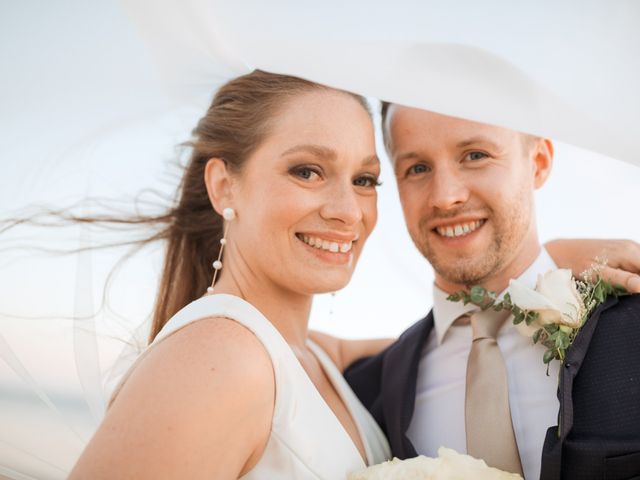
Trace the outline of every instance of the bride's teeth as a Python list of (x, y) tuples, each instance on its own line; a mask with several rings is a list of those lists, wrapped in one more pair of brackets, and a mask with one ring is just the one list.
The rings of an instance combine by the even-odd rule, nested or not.
[(299, 238), (306, 243), (311, 246), (318, 249), (322, 249), (334, 253), (339, 253), (337, 252), (345, 253), (349, 252), (352, 248), (353, 242), (342, 243), (325, 240), (315, 237), (304, 235), (300, 235)]

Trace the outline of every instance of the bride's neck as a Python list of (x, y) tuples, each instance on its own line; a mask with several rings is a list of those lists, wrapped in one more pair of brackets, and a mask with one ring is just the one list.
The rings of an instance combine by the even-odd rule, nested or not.
[(221, 275), (220, 279), (216, 284), (214, 291), (215, 294), (223, 293), (235, 295), (244, 299), (258, 309), (276, 328), (288, 344), (293, 347), (304, 348), (306, 343), (308, 332), (308, 324), (313, 296), (300, 294), (282, 288), (268, 281), (238, 279), (230, 275)]

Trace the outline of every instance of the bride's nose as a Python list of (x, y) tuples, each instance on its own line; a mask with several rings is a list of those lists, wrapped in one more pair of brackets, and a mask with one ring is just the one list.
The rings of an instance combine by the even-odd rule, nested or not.
[(359, 201), (359, 197), (352, 184), (345, 182), (336, 182), (331, 188), (327, 189), (325, 193), (324, 202), (320, 211), (320, 215), (327, 220), (338, 220), (347, 225), (354, 225), (362, 219), (363, 215), (362, 208)]

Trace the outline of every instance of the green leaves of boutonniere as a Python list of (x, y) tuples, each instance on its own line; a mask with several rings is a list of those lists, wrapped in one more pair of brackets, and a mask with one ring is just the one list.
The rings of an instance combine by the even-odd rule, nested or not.
[(584, 280), (573, 279), (570, 270), (562, 269), (554, 270), (539, 276), (536, 288), (532, 289), (516, 280), (511, 280), (507, 292), (500, 301), (497, 294), (480, 286), (473, 286), (467, 291), (460, 291), (450, 295), (447, 299), (456, 302), (461, 301), (466, 305), (471, 303), (485, 310), (491, 308), (497, 311), (508, 310), (513, 316), (513, 323), (529, 334), (534, 343), (540, 343), (546, 347), (543, 357), (543, 363), (547, 365), (547, 374), (549, 364), (554, 360), (564, 361), (567, 350), (575, 339), (579, 331), (595, 308), (611, 295), (617, 296), (627, 294), (625, 289), (605, 281), (601, 275), (603, 265), (596, 265), (584, 274)]

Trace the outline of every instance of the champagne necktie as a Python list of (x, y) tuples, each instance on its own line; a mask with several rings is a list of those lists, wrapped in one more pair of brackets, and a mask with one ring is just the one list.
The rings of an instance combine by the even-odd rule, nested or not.
[(490, 466), (510, 472), (522, 474), (522, 469), (511, 418), (506, 367), (496, 340), (498, 331), (508, 316), (507, 312), (498, 312), (488, 310), (473, 313), (470, 318), (473, 335), (473, 339), (467, 365), (465, 408), (465, 422), (468, 454), (484, 460)]

